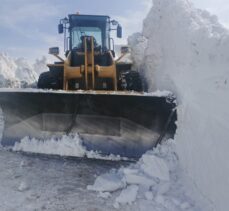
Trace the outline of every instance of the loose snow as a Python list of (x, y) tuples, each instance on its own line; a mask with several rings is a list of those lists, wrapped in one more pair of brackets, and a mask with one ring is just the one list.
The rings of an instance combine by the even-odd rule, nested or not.
[(58, 140), (54, 139), (54, 138), (49, 140), (43, 141), (38, 140), (34, 138), (30, 139), (29, 137), (26, 137), (19, 142), (14, 145), (13, 150), (14, 151), (20, 151), (34, 153), (38, 153), (54, 155), (67, 156), (71, 156), (84, 157), (86, 153), (86, 149), (82, 146), (81, 141), (78, 135), (76, 133), (76, 135), (69, 137), (71, 136), (64, 136), (60, 139)]
[(12, 150), (16, 152), (23, 152), (40, 154), (55, 155), (63, 156), (76, 157), (83, 157), (93, 159), (109, 160), (113, 161), (128, 160), (127, 158), (118, 156), (111, 154), (107, 156), (100, 154), (100, 152), (94, 151), (89, 151), (83, 146), (82, 141), (79, 135), (77, 134), (74, 134), (70, 135), (65, 135), (60, 138), (53, 138), (46, 140), (40, 140), (33, 138), (26, 137), (24, 138), (13, 146)]

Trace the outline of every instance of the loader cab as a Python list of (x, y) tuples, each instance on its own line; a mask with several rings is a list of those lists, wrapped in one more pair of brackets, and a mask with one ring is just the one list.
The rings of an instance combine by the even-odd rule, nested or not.
[[(87, 15), (71, 14), (66, 18), (62, 19), (58, 27), (59, 33), (65, 33), (65, 51), (71, 51), (75, 49), (80, 49), (82, 45), (83, 39), (86, 36), (90, 37), (90, 36), (94, 37), (96, 50), (104, 52), (110, 50), (114, 50), (114, 42), (110, 35), (111, 31), (117, 30), (117, 37), (122, 39), (122, 28), (116, 20), (111, 20), (109, 16)], [(66, 29), (70, 35), (67, 37)]]
[(94, 37), (95, 49), (96, 47), (98, 51), (99, 50), (105, 51), (110, 49), (110, 44), (109, 40), (110, 40), (109, 26), (110, 18), (107, 16), (98, 16), (78, 15), (70, 15), (69, 17), (70, 29), (69, 27), (70, 37), (70, 50), (78, 48), (80, 48), (82, 44), (84, 36), (92, 36)]

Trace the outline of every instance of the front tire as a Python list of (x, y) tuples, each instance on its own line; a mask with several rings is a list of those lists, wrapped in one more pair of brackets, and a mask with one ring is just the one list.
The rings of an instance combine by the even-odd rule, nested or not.
[(139, 72), (135, 71), (128, 71), (122, 74), (122, 81), (124, 81), (125, 85), (121, 87), (125, 87), (124, 89), (128, 91), (131, 91), (142, 92), (143, 90), (142, 80), (140, 75)]
[(45, 72), (40, 75), (38, 80), (38, 84), (37, 85), (39, 89), (49, 89), (58, 90), (63, 89), (63, 76), (56, 75), (49, 71), (47, 72)]

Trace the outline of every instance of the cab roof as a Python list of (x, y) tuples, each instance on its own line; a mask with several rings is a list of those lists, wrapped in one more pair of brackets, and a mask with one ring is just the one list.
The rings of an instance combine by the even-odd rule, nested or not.
[(69, 17), (69, 19), (74, 19), (72, 18), (77, 19), (79, 19), (88, 20), (86, 19), (91, 20), (99, 20), (110, 19), (110, 17), (105, 15), (88, 15), (82, 14), (84, 15), (78, 14), (70, 14)]

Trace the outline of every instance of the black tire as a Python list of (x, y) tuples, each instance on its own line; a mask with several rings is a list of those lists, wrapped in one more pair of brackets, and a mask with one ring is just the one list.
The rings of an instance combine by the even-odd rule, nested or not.
[(142, 80), (140, 74), (136, 71), (129, 71), (125, 73), (124, 77), (126, 81), (126, 90), (131, 91), (142, 92), (143, 90)]
[[(64, 72), (63, 67), (54, 66), (50, 66), (49, 69), (49, 70), (52, 74), (53, 75), (57, 76), (58, 77), (62, 75), (63, 75), (63, 70)], [(54, 63), (58, 65), (59, 64), (63, 64), (63, 62), (56, 62)]]
[(38, 80), (38, 84), (37, 85), (39, 89), (52, 89), (56, 90), (63, 89), (63, 76), (58, 74), (53, 74), (52, 72), (48, 71), (49, 72), (45, 72), (40, 75)]

